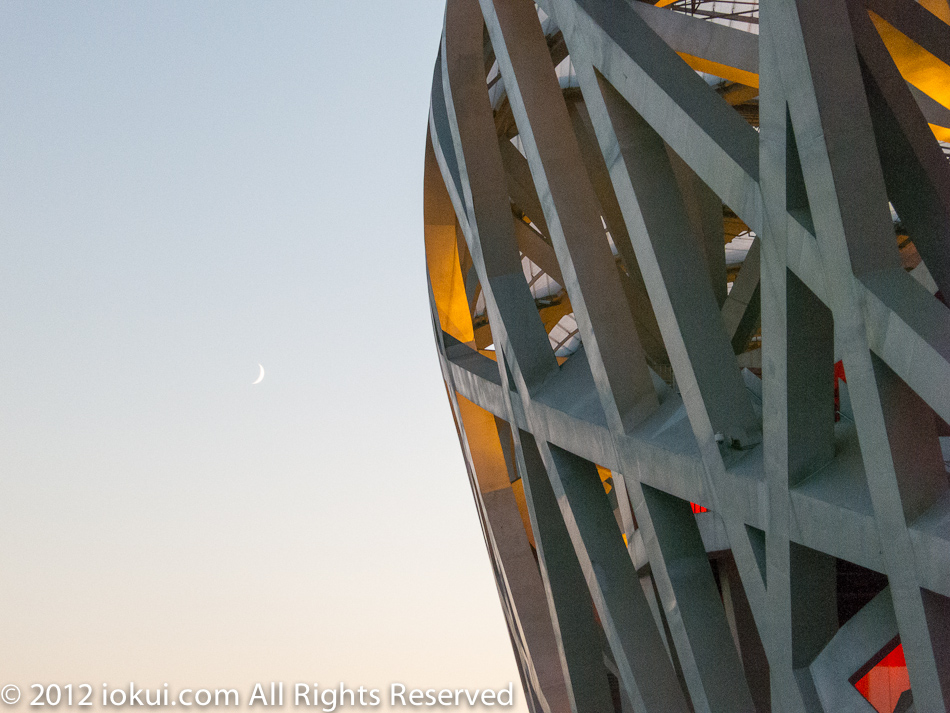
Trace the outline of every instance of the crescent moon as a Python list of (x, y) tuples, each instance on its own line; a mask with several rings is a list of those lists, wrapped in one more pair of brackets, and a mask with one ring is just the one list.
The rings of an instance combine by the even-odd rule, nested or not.
[(259, 364), (260, 370), (260, 372), (259, 377), (251, 384), (254, 385), (259, 384), (263, 379), (265, 374), (265, 370), (261, 364)]

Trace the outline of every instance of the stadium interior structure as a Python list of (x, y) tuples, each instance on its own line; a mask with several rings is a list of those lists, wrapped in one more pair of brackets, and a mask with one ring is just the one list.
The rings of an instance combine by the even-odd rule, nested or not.
[(660, 0), (449, 0), (433, 80), (425, 159), (425, 245), (433, 322), (441, 366), (528, 705), (532, 711), (590, 713), (946, 711), (950, 706), (950, 309), (950, 7), (947, 0)]

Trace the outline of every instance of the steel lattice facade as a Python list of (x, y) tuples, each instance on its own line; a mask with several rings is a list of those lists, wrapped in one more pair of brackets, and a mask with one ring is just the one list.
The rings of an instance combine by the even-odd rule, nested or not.
[(425, 237), (432, 312), (441, 365), (528, 702), (533, 711), (607, 712), (874, 711), (855, 683), (900, 644), (910, 687), (888, 710), (945, 711), (950, 703), (950, 490), (945, 462), (950, 408), (950, 165), (942, 149), (950, 138), (950, 13), (946, 0), (786, 0), (650, 3), (622, 0), (448, 0), (441, 46), (434, 73), (425, 169)]

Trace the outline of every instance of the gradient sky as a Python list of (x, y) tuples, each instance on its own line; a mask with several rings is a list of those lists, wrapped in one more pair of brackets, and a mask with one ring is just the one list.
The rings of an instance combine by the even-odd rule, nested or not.
[[(0, 684), (71, 683), (238, 687), (273, 680), (383, 686), (396, 679), (420, 686), (502, 687), (518, 677), (437, 362), (428, 309), (423, 257), (422, 168), (431, 75), (441, 30), (443, 2), (55, 2), (8, 0), (0, 5), (0, 632)], [(260, 362), (268, 372), (262, 384), (252, 387)]]

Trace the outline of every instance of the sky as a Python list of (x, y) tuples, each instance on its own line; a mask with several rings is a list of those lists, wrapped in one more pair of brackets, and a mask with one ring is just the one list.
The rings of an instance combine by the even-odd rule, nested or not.
[[(386, 686), (501, 688), (513, 680), (522, 712), (517, 672), (437, 361), (428, 306), (423, 251), (422, 174), (430, 85), (443, 20), (443, 0), (400, 3), (249, 1), (56, 2), (7, 0), (0, 4), (0, 647), (0, 685), (18, 684), (25, 697), (9, 710), (27, 710), (33, 684), (239, 688), (244, 702), (254, 683)], [(267, 376), (254, 387), (261, 363)]]

